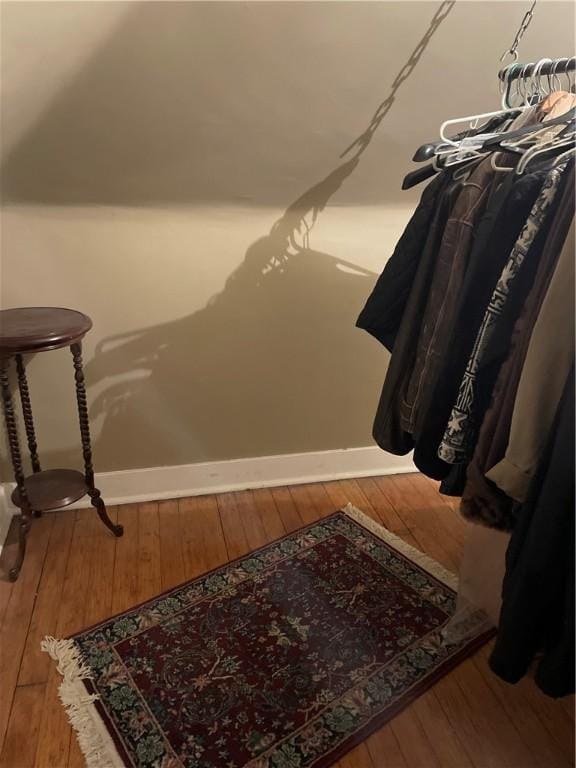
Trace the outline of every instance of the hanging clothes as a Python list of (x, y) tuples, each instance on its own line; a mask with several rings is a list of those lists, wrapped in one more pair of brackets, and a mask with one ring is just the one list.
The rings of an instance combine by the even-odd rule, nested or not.
[(485, 475), (510, 497), (518, 501), (526, 500), (532, 478), (538, 466), (554, 420), (555, 406), (562, 392), (574, 358), (574, 314), (565, 310), (574, 306), (574, 220), (561, 253), (533, 330), (530, 340), (516, 395), (506, 456)]
[(450, 465), (438, 456), (438, 450), (464, 375), (469, 358), (489, 300), (503, 267), (538, 196), (548, 171), (546, 166), (519, 177), (509, 173), (492, 198), (484, 216), (479, 223), (459, 299), (459, 304), (446, 346), (447, 352), (441, 361), (437, 375), (423, 393), (422, 424), (416, 436), (414, 462), (421, 471), (435, 479), (442, 480), (449, 473)]
[(492, 375), (486, 373), (486, 360), (489, 356), (492, 339), (496, 336), (509, 338), (516, 312), (510, 310), (511, 305), (516, 308), (527, 294), (536, 270), (544, 239), (548, 229), (549, 214), (564, 176), (565, 165), (552, 168), (547, 176), (518, 239), (509, 256), (491, 296), (473, 347), (438, 453), (441, 459), (451, 464), (467, 461), (471, 456), (476, 442), (478, 428), (490, 399), (497, 369), (492, 365)]
[(450, 174), (436, 176), (425, 189), (419, 204), (376, 284), (361, 313), (356, 324), (360, 328), (365, 330), (383, 344), (388, 351), (393, 351), (413, 286), (416, 274), (425, 250), (425, 245), (430, 231), (442, 227), (442, 223), (437, 221), (438, 210), (449, 205), (450, 189), (452, 182)]
[[(490, 158), (486, 158), (473, 168), (463, 183), (445, 228), (432, 279), (428, 301), (423, 315), (414, 366), (400, 403), (401, 426), (406, 432), (418, 434), (421, 424), (422, 399), (426, 388), (436, 379), (439, 364), (445, 354), (451, 328), (454, 323), (476, 227), (500, 181), (499, 174), (495, 173)], [(510, 125), (509, 130), (514, 130), (538, 122), (538, 109), (534, 107), (520, 114)]]
[(517, 520), (507, 552), (502, 606), (496, 644), (490, 659), (491, 669), (506, 681), (514, 683), (523, 677), (539, 651), (544, 651), (535, 675), (536, 682), (543, 691), (553, 697), (568, 695), (574, 691), (575, 578), (574, 477), (575, 447), (574, 368), (571, 369), (557, 413), (556, 429), (552, 430), (546, 455), (532, 484), (525, 504), (516, 511)]
[(507, 447), (517, 389), (530, 339), (560, 253), (574, 253), (574, 219), (575, 197), (574, 186), (575, 178), (573, 165), (567, 176), (562, 197), (558, 202), (558, 210), (543, 248), (534, 283), (514, 328), (508, 354), (499, 371), (491, 404), (484, 418), (473, 457), (467, 468), (465, 486), (460, 507), (463, 516), (470, 520), (502, 530), (512, 530), (514, 521), (512, 500), (484, 475), (504, 457)]
[[(440, 492), (462, 496), (461, 511), (465, 518), (513, 534), (508, 555), (501, 630), (492, 663), (495, 671), (507, 680), (522, 677), (536, 652), (547, 652), (540, 666), (540, 686), (553, 696), (572, 691), (574, 680), (561, 684), (561, 674), (570, 668), (566, 650), (574, 628), (573, 610), (567, 621), (559, 614), (569, 595), (566, 558), (573, 556), (560, 541), (567, 529), (567, 501), (574, 493), (566, 466), (557, 465), (554, 458), (563, 446), (570, 456), (570, 433), (559, 430), (556, 413), (568, 414), (566, 382), (574, 363), (574, 160), (568, 146), (576, 115), (563, 113), (576, 104), (574, 94), (554, 94), (520, 113), (510, 126), (510, 113), (505, 113), (499, 135), (466, 136), (457, 150), (438, 149), (449, 154), (447, 166), (425, 189), (417, 209), (358, 318), (357, 325), (375, 336), (392, 354), (374, 420), (373, 435), (380, 448), (401, 456), (411, 451), (418, 470), (441, 483)], [(545, 604), (544, 593), (537, 591), (532, 613), (529, 604), (530, 586), (539, 574), (545, 584), (557, 591), (558, 600)], [(551, 531), (541, 535), (547, 505), (558, 502)], [(548, 567), (557, 552), (560, 566)], [(520, 648), (516, 663), (513, 648)], [(521, 154), (521, 168), (514, 167)]]
[[(397, 327), (393, 343), (392, 354), (373, 431), (374, 439), (385, 450), (401, 455), (408, 453), (413, 447), (412, 436), (401, 429), (395, 407), (402, 393), (407, 370), (411, 370), (415, 345), (420, 327), (420, 317), (426, 301), (436, 255), (447, 220), (462, 182), (455, 179), (448, 172), (438, 189), (432, 192), (437, 205), (428, 219), (428, 227), (424, 228), (421, 223), (429, 200), (423, 200), (409, 224), (399, 245), (383, 272), (357, 321), (357, 326), (369, 331), (373, 335), (380, 334), (380, 340), (392, 340), (391, 329)], [(391, 314), (386, 302), (390, 294), (397, 292), (401, 295), (406, 294), (406, 281), (411, 272), (413, 279), (398, 325), (396, 311), (401, 302), (393, 302), (394, 309)], [(405, 248), (408, 254), (406, 271), (401, 268), (402, 258)], [(421, 210), (422, 218), (415, 218)], [(379, 317), (385, 318), (385, 322), (379, 321)]]
[(450, 327), (454, 321), (454, 313), (458, 305), (458, 298), (466, 271), (467, 263), (473, 237), (475, 224), (482, 215), (493, 188), (495, 175), (489, 159), (481, 162), (462, 183), (445, 226), (439, 249), (435, 259), (435, 265), (427, 302), (420, 328), (414, 366), (399, 403), (400, 425), (405, 432), (412, 433), (416, 431), (417, 417), (421, 394), (426, 384), (434, 374), (435, 366), (445, 353), (445, 346)]

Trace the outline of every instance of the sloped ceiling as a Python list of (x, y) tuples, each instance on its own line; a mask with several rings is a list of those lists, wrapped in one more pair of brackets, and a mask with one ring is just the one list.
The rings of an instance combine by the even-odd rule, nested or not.
[[(60, 3), (3, 3), (2, 46), (4, 143), (2, 169), (4, 202), (20, 203), (130, 205), (243, 204), (265, 205), (285, 204), (338, 165), (340, 152), (366, 128), (377, 105), (388, 96), (395, 76), (426, 31), (438, 4), (430, 2), (230, 2)], [(411, 167), (410, 157), (421, 142), (436, 137), (440, 123), (449, 117), (499, 108), (497, 75), (500, 54), (510, 43), (528, 3), (506, 2), (458, 2), (431, 40), (412, 76), (403, 85), (358, 168), (336, 192), (332, 201), (347, 206), (399, 200), (401, 178)], [(574, 5), (570, 2), (541, 2), (521, 46), (521, 60), (572, 55), (574, 48)], [(26, 66), (22, 65), (22, 47), (26, 49)]]

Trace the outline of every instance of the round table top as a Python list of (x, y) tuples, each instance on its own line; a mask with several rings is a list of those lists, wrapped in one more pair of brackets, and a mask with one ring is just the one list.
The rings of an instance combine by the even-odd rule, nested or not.
[(26, 307), (0, 311), (0, 354), (13, 355), (18, 353), (46, 351), (70, 345), (79, 341), (92, 328), (92, 321), (88, 316), (78, 311), (70, 309), (53, 307)]

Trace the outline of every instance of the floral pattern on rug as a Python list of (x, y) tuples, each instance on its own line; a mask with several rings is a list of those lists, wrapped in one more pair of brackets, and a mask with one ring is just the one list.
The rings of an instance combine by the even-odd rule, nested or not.
[(385, 713), (396, 701), (457, 655), (471, 640), (447, 642), (442, 632), (455, 609), (455, 593), (342, 511), (78, 635), (74, 639), (92, 673), (91, 687), (98, 693), (106, 725), (134, 766), (150, 768), (310, 768), (372, 723), (386, 721)]

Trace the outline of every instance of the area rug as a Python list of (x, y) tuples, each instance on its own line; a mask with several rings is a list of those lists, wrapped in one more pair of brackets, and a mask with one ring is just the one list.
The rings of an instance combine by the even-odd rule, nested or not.
[(152, 768), (326, 768), (398, 712), (490, 636), (484, 615), (470, 609), (454, 623), (457, 600), (455, 577), (348, 504), (347, 508), (63, 641), (45, 637), (43, 648), (55, 659), (63, 679), (59, 692), (89, 768), (128, 766)]

